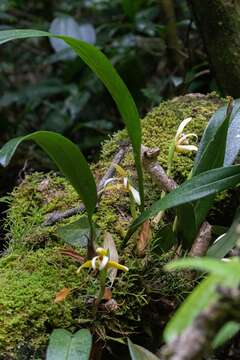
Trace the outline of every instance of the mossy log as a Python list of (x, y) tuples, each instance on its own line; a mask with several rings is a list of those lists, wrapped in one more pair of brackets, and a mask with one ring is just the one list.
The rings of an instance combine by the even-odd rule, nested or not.
[[(74, 216), (50, 227), (43, 227), (45, 217), (54, 210), (64, 210), (79, 204), (78, 196), (65, 179), (53, 173), (47, 174), (34, 173), (28, 176), (12, 193), (10, 206), (5, 224), (9, 240), (6, 250), (0, 260), (0, 360), (43, 359), (50, 333), (55, 328), (62, 327), (73, 332), (84, 326), (90, 328), (95, 335), (105, 341), (108, 337), (115, 338), (123, 337), (135, 332), (143, 332), (144, 314), (151, 314), (152, 299), (155, 300), (154, 313), (148, 332), (157, 326), (160, 330), (167, 316), (160, 313), (167, 304), (177, 304), (189, 287), (187, 281), (180, 277), (164, 272), (163, 266), (174, 254), (160, 254), (152, 250), (158, 239), (158, 228), (154, 229), (151, 242), (144, 257), (139, 259), (135, 252), (137, 238), (133, 237), (125, 248), (121, 250), (121, 244), (131, 219), (128, 194), (121, 190), (109, 190), (104, 192), (94, 218), (102, 233), (101, 243), (105, 232), (111, 233), (119, 251), (120, 261), (130, 268), (129, 272), (117, 276), (112, 289), (112, 295), (118, 305), (114, 312), (100, 311), (94, 319), (89, 300), (94, 297), (98, 289), (98, 280), (86, 271), (75, 274), (79, 264), (62, 254), (60, 249), (67, 247), (58, 236), (58, 228), (79, 218), (81, 215)], [(189, 126), (189, 130), (201, 135), (211, 115), (224, 101), (213, 94), (208, 96), (184, 96), (163, 103), (148, 114), (142, 122), (143, 128), (143, 143), (147, 146), (160, 148), (159, 162), (166, 168), (168, 148), (179, 124), (184, 118), (192, 116), (194, 120)], [(117, 133), (103, 145), (100, 161), (92, 166), (96, 179), (100, 179), (108, 168), (121, 140), (126, 139), (127, 135), (125, 130)], [(179, 183), (187, 177), (192, 166), (193, 155), (180, 155), (174, 159), (173, 176)], [(146, 207), (160, 197), (160, 190), (155, 187), (151, 179), (145, 174)], [(132, 154), (129, 149), (121, 165), (136, 182), (136, 176)], [(70, 295), (62, 302), (54, 303), (55, 294), (65, 287), (72, 289)], [(84, 255), (86, 250), (78, 247), (79, 254)]]
[(232, 0), (188, 0), (189, 5), (193, 13), (207, 51), (211, 65), (219, 85), (225, 95), (230, 95), (236, 98), (240, 96), (240, 88), (238, 85), (240, 81), (240, 2)]

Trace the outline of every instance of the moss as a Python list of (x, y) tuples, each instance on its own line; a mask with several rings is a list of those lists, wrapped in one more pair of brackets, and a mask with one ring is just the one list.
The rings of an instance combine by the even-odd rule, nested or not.
[(20, 185), (14, 189), (11, 195), (12, 201), (7, 215), (7, 219), (5, 224), (5, 228), (9, 232), (8, 236), (10, 240), (9, 245), (9, 249), (33, 248), (42, 247), (50, 243), (54, 244), (56, 238), (54, 234), (56, 227), (51, 227), (47, 228), (42, 226), (46, 215), (53, 211), (63, 211), (69, 208), (69, 203), (72, 206), (76, 206), (80, 202), (77, 194), (68, 182), (63, 178), (56, 175), (56, 174), (52, 172), (48, 174), (36, 173), (28, 175)]
[[(180, 295), (186, 288), (186, 283), (168, 274), (163, 274), (162, 266), (166, 263), (166, 258), (156, 257), (149, 257), (147, 262), (141, 259), (128, 258), (126, 262), (130, 269), (130, 273), (121, 275), (116, 279), (112, 295), (120, 306), (113, 315), (103, 311), (97, 315), (96, 320), (92, 314), (92, 307), (87, 306), (88, 302), (98, 291), (98, 280), (94, 277), (90, 276), (87, 271), (82, 271), (78, 276), (76, 273), (77, 265), (61, 254), (58, 247), (30, 251), (26, 254), (15, 252), (1, 258), (0, 263), (1, 278), (0, 283), (0, 359), (16, 359), (23, 360), (22, 353), (28, 359), (35, 359), (35, 356), (43, 356), (49, 335), (54, 328), (62, 327), (73, 332), (86, 323), (93, 331), (99, 332), (102, 328), (116, 334), (136, 330), (139, 325), (141, 317), (141, 310), (148, 302), (149, 294), (152, 290), (151, 285), (155, 280), (159, 282), (159, 276), (162, 272), (162, 284), (168, 284), (167, 288), (161, 285), (157, 290), (159, 296), (164, 295), (173, 296), (175, 290)], [(70, 296), (62, 302), (54, 303), (55, 294), (66, 286), (72, 290)], [(104, 338), (107, 334), (103, 333), (100, 337)], [(155, 269), (154, 275), (152, 271), (153, 265)]]
[(77, 320), (73, 316), (74, 309), (83, 309), (85, 306), (83, 298), (72, 296), (64, 302), (57, 304), (53, 303), (54, 297), (57, 291), (65, 287), (75, 288), (79, 287), (82, 282), (87, 281), (86, 273), (76, 277), (76, 266), (71, 262), (62, 258), (62, 257), (57, 249), (42, 249), (35, 252), (29, 251), (26, 255), (15, 252), (8, 256), (2, 258), (0, 262), (1, 281), (0, 300), (0, 347), (1, 359), (8, 355), (10, 358), (17, 354), (24, 347), (26, 352), (39, 348), (42, 344), (46, 342), (49, 329), (59, 327), (76, 328)]
[[(85, 301), (95, 295), (98, 285), (97, 279), (88, 276), (86, 271), (76, 277), (76, 265), (70, 260), (64, 259), (60, 254), (58, 247), (63, 245), (56, 232), (59, 225), (48, 227), (42, 225), (46, 216), (53, 211), (65, 210), (80, 203), (78, 197), (67, 181), (53, 173), (47, 174), (36, 174), (29, 175), (13, 192), (11, 205), (7, 215), (6, 226), (9, 235), (9, 245), (0, 261), (0, 310), (0, 354), (4, 355), (2, 359), (23, 359), (22, 354), (28, 353), (28, 359), (33, 356), (42, 358), (41, 349), (45, 349), (49, 333), (56, 327), (62, 327), (74, 331), (86, 320), (98, 335), (104, 338), (108, 332), (121, 334), (140, 329), (142, 309), (148, 304), (153, 292), (157, 298), (166, 297), (178, 301), (189, 286), (184, 280), (163, 272), (162, 266), (172, 257), (169, 253), (163, 258), (149, 252), (143, 259), (135, 258), (133, 241), (120, 255), (121, 260), (130, 268), (129, 273), (120, 275), (114, 283), (113, 296), (120, 306), (114, 314), (99, 313), (94, 322)], [(200, 136), (210, 117), (223, 101), (214, 95), (197, 97), (187, 96), (163, 103), (146, 116), (143, 122), (143, 143), (148, 146), (160, 148), (159, 162), (166, 168), (168, 148), (179, 124), (184, 118), (192, 116), (194, 120), (188, 127)], [(128, 195), (122, 191), (107, 190), (103, 195), (95, 215), (95, 221), (103, 232), (108, 231), (112, 234), (119, 250), (126, 228), (131, 220)], [(127, 137), (126, 130), (117, 133), (103, 145), (101, 158), (98, 164), (92, 165), (97, 180), (105, 173), (119, 145), (119, 141)], [(182, 155), (174, 159), (173, 175), (179, 181), (185, 180), (192, 166), (192, 156)], [(146, 174), (145, 179), (146, 202), (147, 206), (159, 197), (159, 191)], [(54, 293), (66, 286), (78, 289), (62, 304), (53, 304)], [(131, 175), (134, 183), (136, 179), (132, 155), (130, 151), (125, 157), (122, 165)], [(61, 221), (66, 224), (77, 219), (80, 215)]]

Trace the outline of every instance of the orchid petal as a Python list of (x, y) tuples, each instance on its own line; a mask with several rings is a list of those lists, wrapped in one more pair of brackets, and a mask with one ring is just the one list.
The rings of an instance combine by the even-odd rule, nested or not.
[(101, 256), (107, 256), (108, 254), (108, 250), (101, 247), (99, 247), (96, 249), (96, 253)]
[(189, 118), (184, 119), (180, 124), (178, 128), (175, 136), (175, 140), (178, 140), (179, 136), (181, 136), (181, 133), (182, 135), (184, 129), (188, 124), (188, 123), (192, 121), (192, 117), (187, 117)]
[(198, 151), (198, 147), (194, 145), (178, 145), (177, 143), (176, 148), (176, 152), (181, 153), (189, 152), (194, 151), (198, 152), (196, 151)]
[(91, 267), (94, 269), (92, 270), (96, 270), (96, 261), (97, 261), (99, 257), (97, 256), (95, 257), (91, 260)]
[(92, 262), (93, 261), (89, 260), (87, 261), (80, 266), (77, 271), (78, 274), (83, 268), (91, 268), (92, 266)]
[(197, 135), (193, 133), (188, 133), (190, 134), (182, 134), (182, 136), (178, 139), (177, 144), (178, 145), (185, 144), (189, 144), (188, 139), (189, 138), (193, 137), (197, 140), (196, 141), (198, 140), (198, 136)]
[(140, 198), (140, 194), (139, 193), (133, 186), (129, 185), (129, 190), (131, 193), (136, 203), (140, 206), (141, 202)]
[(107, 256), (103, 256), (103, 258), (101, 262), (100, 263), (99, 267), (99, 271), (102, 271), (107, 265), (109, 261), (109, 257)]
[(127, 177), (124, 177), (123, 180), (123, 184), (124, 188), (126, 188), (127, 190), (128, 186), (128, 182), (129, 182)]
[(124, 271), (128, 271), (129, 270), (128, 267), (127, 267), (116, 262), (111, 260), (109, 260), (107, 266), (107, 268), (113, 268)]
[(103, 185), (104, 189), (109, 183), (111, 183), (115, 181), (120, 180), (118, 178), (114, 177), (115, 178), (110, 178), (105, 181)]

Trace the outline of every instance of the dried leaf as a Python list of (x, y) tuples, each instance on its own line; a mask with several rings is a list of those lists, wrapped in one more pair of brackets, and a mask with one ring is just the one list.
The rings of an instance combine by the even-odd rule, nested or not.
[(68, 295), (69, 295), (71, 291), (70, 289), (65, 287), (65, 288), (62, 289), (56, 294), (54, 302), (55, 303), (61, 302), (65, 300)]
[(144, 256), (148, 245), (152, 235), (151, 230), (151, 224), (149, 220), (148, 220), (144, 222), (139, 233), (139, 235), (137, 243), (137, 252), (139, 256)]
[(60, 252), (62, 254), (68, 256), (72, 258), (81, 264), (84, 262), (84, 257), (83, 257), (78, 253), (72, 249), (70, 248), (68, 249), (61, 249)]
[[(111, 234), (107, 232), (108, 233), (105, 233), (103, 245), (104, 248), (109, 250), (109, 254), (110, 260), (114, 261), (118, 263), (119, 262), (119, 258), (117, 249), (114, 241)], [(117, 269), (113, 268), (112, 267), (109, 271), (108, 276), (110, 280), (112, 286), (116, 277), (117, 273)]]
[(106, 299), (107, 301), (111, 299), (112, 297), (112, 292), (110, 288), (109, 287), (105, 287), (104, 293), (103, 297), (105, 301)]

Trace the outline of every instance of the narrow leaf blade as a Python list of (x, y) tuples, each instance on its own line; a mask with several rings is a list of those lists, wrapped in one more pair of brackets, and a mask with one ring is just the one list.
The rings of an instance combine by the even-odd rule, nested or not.
[(203, 198), (221, 191), (234, 186), (238, 184), (240, 180), (240, 165), (233, 165), (228, 167), (210, 170), (198, 175), (187, 181), (176, 189), (170, 193), (166, 195), (163, 199), (160, 199), (154, 203), (153, 203), (151, 207), (143, 212), (131, 225), (129, 230), (126, 236), (127, 241), (130, 237), (144, 221), (156, 215), (161, 211), (183, 204), (199, 199)]
[(53, 132), (45, 131), (40, 131), (21, 137), (13, 139), (6, 143), (0, 151), (0, 164), (7, 166), (15, 152), (17, 148), (23, 141), (32, 140), (36, 142), (50, 157), (56, 164), (60, 170), (67, 178), (78, 193), (85, 205), (89, 215), (91, 217), (95, 209), (97, 201), (97, 193), (96, 184), (88, 164), (78, 147), (68, 139), (61, 135)]
[(219, 296), (216, 291), (216, 287), (220, 285), (233, 287), (238, 286), (240, 280), (231, 276), (229, 277), (223, 277), (215, 274), (211, 274), (200, 283), (187, 298), (176, 312), (167, 325), (164, 332), (164, 338), (166, 342), (171, 342), (176, 336), (180, 335), (185, 328), (190, 325), (197, 315), (211, 303), (217, 300)]
[(216, 275), (220, 276), (224, 278), (234, 278), (240, 282), (240, 262), (235, 260), (231, 260), (227, 262), (207, 257), (195, 257), (193, 258), (186, 258), (174, 261), (166, 265), (166, 270), (179, 270), (185, 268), (190, 268), (200, 270), (206, 272), (210, 272)]
[(233, 222), (232, 225), (226, 234), (225, 234), (215, 243), (210, 247), (207, 253), (207, 256), (209, 256), (217, 258), (223, 258), (234, 246), (239, 238), (239, 235), (237, 229), (240, 223), (240, 208), (238, 208)]
[(157, 357), (152, 353), (148, 350), (142, 347), (131, 342), (129, 338), (128, 340), (128, 345), (131, 357), (132, 360), (159, 360), (159, 358)]
[(223, 345), (225, 342), (230, 340), (240, 329), (240, 324), (237, 323), (233, 321), (229, 321), (231, 322), (226, 323), (219, 332), (216, 336), (214, 340), (212, 345), (214, 349), (218, 348), (218, 347)]

